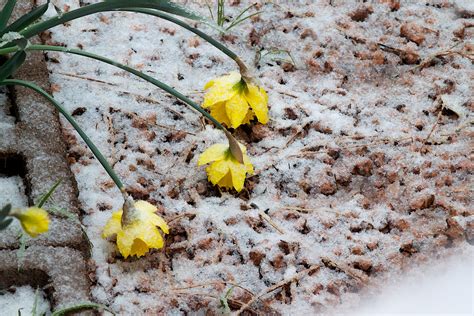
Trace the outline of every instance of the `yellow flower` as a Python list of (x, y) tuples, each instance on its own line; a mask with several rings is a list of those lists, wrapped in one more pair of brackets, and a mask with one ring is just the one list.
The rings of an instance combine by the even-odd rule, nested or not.
[(242, 189), (245, 181), (246, 173), (253, 174), (253, 167), (246, 153), (245, 147), (239, 144), (242, 150), (244, 164), (242, 164), (235, 159), (231, 153), (228, 145), (224, 144), (215, 144), (210, 147), (199, 157), (198, 164), (199, 166), (211, 163), (206, 169), (209, 181), (214, 185), (227, 188), (235, 188), (239, 193)]
[(145, 201), (135, 201), (131, 210), (130, 221), (126, 224), (122, 225), (122, 219), (123, 211), (122, 209), (113, 213), (103, 230), (102, 237), (106, 238), (115, 234), (118, 248), (123, 257), (134, 256), (140, 257), (147, 253), (150, 249), (154, 248), (158, 249), (163, 247), (164, 241), (157, 227), (158, 226), (165, 234), (169, 234), (169, 228), (165, 221), (155, 213), (157, 209), (155, 206)]
[(252, 83), (244, 81), (239, 73), (232, 72), (227, 75), (215, 79), (208, 82), (205, 87), (207, 91), (202, 106), (210, 109), (211, 114), (215, 119), (229, 127), (236, 128), (242, 124), (247, 124), (256, 116), (260, 123), (265, 124), (268, 122), (268, 97), (264, 89)]
[(36, 207), (31, 207), (24, 210), (22, 210), (13, 214), (12, 215), (19, 219), (22, 227), (31, 237), (36, 237), (40, 234), (48, 231), (49, 227), (49, 220), (48, 213), (44, 209)]

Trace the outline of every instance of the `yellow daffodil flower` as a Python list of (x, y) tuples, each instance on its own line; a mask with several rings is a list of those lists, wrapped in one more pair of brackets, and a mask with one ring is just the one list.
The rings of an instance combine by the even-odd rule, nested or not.
[(40, 234), (48, 231), (49, 227), (49, 220), (48, 213), (44, 209), (36, 207), (31, 207), (26, 209), (17, 211), (11, 214), (15, 217), (20, 221), (22, 227), (26, 233), (32, 237), (36, 237)]
[(265, 124), (268, 122), (268, 97), (264, 89), (253, 83), (244, 81), (241, 75), (236, 72), (232, 72), (227, 75), (215, 79), (208, 82), (205, 87), (207, 91), (202, 106), (210, 109), (211, 114), (215, 119), (229, 127), (236, 128), (242, 124), (247, 124), (256, 116), (260, 123)]
[(102, 237), (106, 238), (115, 234), (118, 248), (123, 257), (134, 256), (140, 257), (146, 254), (149, 250), (154, 248), (158, 249), (163, 247), (164, 243), (163, 237), (157, 227), (158, 227), (166, 234), (170, 233), (167, 223), (161, 217), (156, 214), (157, 208), (153, 205), (145, 201), (139, 201), (133, 202), (133, 208), (130, 209), (129, 222), (122, 224), (122, 219), (123, 211), (122, 209), (113, 213), (103, 230)]
[(206, 169), (209, 181), (214, 185), (218, 185), (219, 187), (234, 188), (239, 192), (242, 190), (247, 173), (252, 174), (253, 172), (253, 167), (246, 153), (245, 147), (239, 144), (243, 154), (243, 159), (244, 163), (242, 164), (234, 158), (227, 144), (215, 144), (210, 147), (199, 157), (198, 164), (199, 166), (211, 163)]

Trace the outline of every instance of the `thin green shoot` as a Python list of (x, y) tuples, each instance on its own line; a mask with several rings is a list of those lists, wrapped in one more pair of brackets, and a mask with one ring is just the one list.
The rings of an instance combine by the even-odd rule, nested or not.
[[(220, 29), (219, 30), (222, 34), (229, 31), (236, 26), (240, 24), (246, 20), (254, 16), (258, 15), (262, 13), (262, 11), (255, 12), (246, 16), (243, 15), (253, 8), (256, 7), (257, 3), (252, 4), (247, 7), (238, 14), (235, 18), (230, 21), (228, 17), (225, 14), (225, 0), (217, 0), (217, 9), (216, 18), (214, 18), (213, 10), (208, 2), (206, 0), (206, 6), (208, 7), (211, 17), (211, 19), (215, 21), (217, 25)], [(229, 25), (225, 27), (224, 24), (229, 21)]]
[(257, 52), (256, 61), (256, 65), (257, 65), (263, 60), (267, 57), (272, 61), (277, 62), (284, 62), (289, 63), (296, 67), (296, 62), (289, 50), (274, 48), (270, 48), (270, 49)]
[(37, 288), (35, 292), (35, 294), (34, 303), (31, 311), (31, 315), (33, 316), (37, 316), (37, 308), (39, 296), (39, 289)]
[(22, 231), (24, 230), (19, 230), (18, 232), (17, 239), (18, 237), (19, 247), (17, 251), (16, 250), (17, 263), (17, 267), (18, 271), (20, 271), (23, 264), (26, 252), (26, 245), (28, 240), (28, 236)]
[(229, 308), (228, 300), (232, 294), (234, 287), (235, 286), (232, 286), (226, 291), (225, 295), (221, 296), (220, 300), (221, 306), (223, 309), (224, 316), (225, 315), (230, 315), (231, 313), (230, 306)]
[(37, 204), (38, 209), (39, 208), (42, 208), (45, 203), (50, 199), (52, 195), (60, 184), (62, 180), (63, 179), (58, 179), (53, 185), (46, 193), (41, 196)]

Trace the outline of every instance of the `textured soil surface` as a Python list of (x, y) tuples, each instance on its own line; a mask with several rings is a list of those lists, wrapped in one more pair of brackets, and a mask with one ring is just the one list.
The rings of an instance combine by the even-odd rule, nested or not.
[[(111, 307), (119, 315), (197, 312), (216, 314), (221, 310), (219, 298), (234, 286), (228, 302), (235, 311), (260, 293), (264, 293), (246, 312), (256, 313), (309, 314), (357, 304), (362, 294), (403, 271), (433, 262), (452, 253), (470, 251), (474, 240), (474, 213), (472, 207), (472, 178), (473, 42), (474, 26), (472, 5), (465, 1), (408, 1), (382, 0), (367, 5), (349, 1), (308, 1), (268, 3), (261, 1), (249, 13), (259, 9), (263, 13), (240, 24), (223, 36), (202, 25), (198, 26), (225, 43), (255, 67), (259, 79), (268, 92), (271, 119), (268, 125), (252, 124), (233, 131), (246, 146), (256, 170), (240, 193), (220, 191), (207, 182), (205, 169), (197, 167), (198, 155), (213, 143), (226, 141), (223, 135), (193, 111), (160, 90), (120, 70), (79, 57), (53, 53), (47, 55), (54, 95), (73, 115), (114, 166), (134, 197), (154, 203), (172, 228), (164, 250), (156, 250), (141, 259), (122, 259), (112, 242), (100, 238), (101, 228), (122, 202), (120, 194), (67, 122), (61, 121), (68, 146), (68, 158), (78, 184), (83, 223), (94, 246), (90, 263), (93, 300)], [(105, 13), (72, 22), (43, 36), (45, 42), (87, 50), (128, 64), (171, 85), (198, 102), (202, 102), (204, 83), (237, 67), (219, 51), (176, 25), (151, 17), (126, 13)], [(226, 14), (233, 17), (253, 2), (233, 0), (228, 3)], [(97, 1), (58, 0), (52, 2), (65, 11)], [(208, 17), (206, 5), (188, 1), (186, 5)]]

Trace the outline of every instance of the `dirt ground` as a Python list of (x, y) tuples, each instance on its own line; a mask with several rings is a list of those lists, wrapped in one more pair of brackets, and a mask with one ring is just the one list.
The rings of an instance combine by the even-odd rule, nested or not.
[[(235, 311), (255, 299), (246, 313), (307, 314), (332, 311), (336, 307), (357, 305), (364, 293), (404, 272), (474, 245), (474, 212), (472, 208), (472, 139), (474, 22), (472, 5), (467, 1), (408, 1), (382, 0), (363, 3), (352, 1), (260, 1), (250, 12), (263, 11), (223, 35), (200, 25), (252, 64), (269, 95), (270, 119), (268, 126), (255, 123), (233, 131), (237, 138), (246, 145), (257, 173), (247, 179), (243, 192), (222, 192), (208, 183), (204, 168), (197, 168), (197, 157), (209, 146), (226, 138), (195, 112), (158, 89), (115, 68), (77, 57), (48, 53), (53, 92), (107, 156), (135, 198), (155, 203), (172, 228), (165, 248), (138, 259), (123, 260), (112, 243), (100, 238), (101, 229), (113, 211), (121, 206), (120, 194), (65, 120), (62, 127), (68, 144), (68, 158), (79, 187), (83, 223), (94, 246), (90, 263), (93, 300), (111, 307), (117, 314), (195, 313), (218, 314), (222, 309), (220, 299), (232, 287), (227, 304)], [(169, 22), (129, 13), (108, 13), (80, 19), (44, 35), (44, 41), (94, 52), (133, 66), (171, 85), (200, 103), (205, 82), (236, 68), (232, 61), (201, 39)], [(229, 0), (226, 13), (232, 18), (254, 1)], [(53, 0), (64, 11), (97, 1)], [(189, 1), (184, 4), (208, 17), (206, 5)]]

